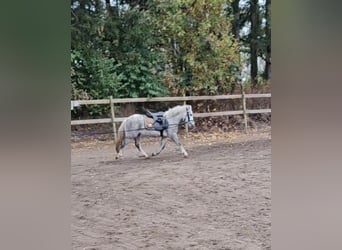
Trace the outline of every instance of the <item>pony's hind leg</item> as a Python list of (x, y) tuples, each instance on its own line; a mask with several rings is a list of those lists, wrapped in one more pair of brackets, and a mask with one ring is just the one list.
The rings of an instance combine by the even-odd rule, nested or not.
[(178, 137), (176, 133), (172, 133), (174, 134), (171, 134), (170, 139), (175, 142), (176, 145), (178, 145), (181, 152), (184, 156), (185, 157), (189, 156), (188, 155), (188, 154), (181, 143), (179, 141)]
[(140, 133), (134, 140), (135, 140), (135, 145), (138, 150), (142, 153), (145, 158), (148, 158), (148, 156), (146, 152), (144, 152), (141, 146), (140, 139), (141, 138), (140, 135), (141, 137)]
[(118, 159), (123, 156), (123, 151), (128, 142), (127, 143), (127, 139), (125, 139), (121, 141), (119, 151), (115, 158)]

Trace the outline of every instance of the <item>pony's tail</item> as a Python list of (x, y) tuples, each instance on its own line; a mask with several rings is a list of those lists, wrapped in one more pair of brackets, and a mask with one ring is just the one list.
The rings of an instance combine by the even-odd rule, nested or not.
[(119, 153), (120, 149), (121, 142), (125, 139), (125, 132), (123, 128), (124, 128), (124, 123), (126, 122), (123, 122), (120, 126), (118, 130), (118, 135), (117, 139), (115, 143), (116, 143), (116, 152)]

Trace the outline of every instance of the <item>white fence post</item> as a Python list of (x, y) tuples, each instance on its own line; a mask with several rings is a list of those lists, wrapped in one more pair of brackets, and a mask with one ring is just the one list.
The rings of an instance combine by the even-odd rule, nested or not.
[(244, 124), (244, 132), (247, 133), (248, 129), (247, 113), (246, 106), (246, 100), (244, 88), (243, 84), (241, 84), (242, 96), (242, 104), (243, 108)]
[(112, 126), (113, 126), (114, 142), (118, 141), (117, 140), (117, 133), (115, 121), (115, 111), (114, 104), (112, 96), (110, 96), (110, 100), (111, 114)]
[[(185, 127), (186, 134), (188, 137), (188, 125), (186, 122)], [(186, 100), (184, 100), (183, 104), (186, 105)], [(185, 97), (185, 94), (182, 95)]]

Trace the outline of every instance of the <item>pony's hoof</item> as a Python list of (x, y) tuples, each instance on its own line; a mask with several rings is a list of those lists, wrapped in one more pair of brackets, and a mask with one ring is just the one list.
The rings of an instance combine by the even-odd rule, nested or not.
[(115, 158), (116, 160), (121, 158), (122, 156), (122, 154), (117, 154)]
[(184, 158), (187, 158), (188, 156), (188, 154), (184, 154)]
[(151, 155), (152, 157), (158, 155), (156, 153), (152, 153)]

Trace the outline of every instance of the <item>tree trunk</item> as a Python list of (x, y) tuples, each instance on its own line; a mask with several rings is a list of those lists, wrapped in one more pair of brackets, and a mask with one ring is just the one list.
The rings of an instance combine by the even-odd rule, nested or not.
[(241, 40), (240, 39), (240, 9), (239, 4), (240, 0), (234, 0), (232, 4), (233, 12), (233, 33), (237, 41)]
[(110, 0), (107, 0), (105, 1), (106, 5), (106, 9), (109, 16), (111, 13), (111, 9)]
[(251, 23), (250, 44), (250, 58), (251, 70), (250, 72), (252, 87), (255, 88), (257, 84), (258, 66), (257, 60), (258, 58), (258, 52), (257, 54), (258, 48), (257, 49), (258, 44), (259, 24), (259, 9), (258, 0), (251, 0), (250, 4), (251, 16)]
[(264, 76), (265, 80), (269, 80), (271, 75), (271, 0), (266, 0), (266, 14), (265, 12), (266, 18), (266, 28), (265, 26), (266, 32), (266, 39), (267, 43), (266, 48), (265, 63)]
[[(232, 2), (233, 16), (233, 21), (232, 26), (234, 36), (238, 44), (239, 42), (240, 44), (240, 9), (239, 4), (240, 0), (235, 0)], [(235, 90), (236, 86), (236, 82), (234, 81), (231, 85), (230, 95), (231, 94), (233, 94)], [(241, 74), (241, 63), (239, 58), (238, 72), (240, 76)], [(237, 78), (236, 81), (238, 81)], [(239, 52), (240, 54), (240, 51)]]

